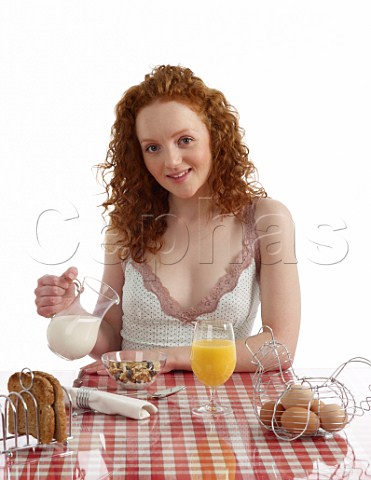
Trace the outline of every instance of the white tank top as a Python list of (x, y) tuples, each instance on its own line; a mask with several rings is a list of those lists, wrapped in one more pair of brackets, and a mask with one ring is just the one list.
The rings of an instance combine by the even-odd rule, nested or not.
[(208, 294), (196, 306), (189, 308), (184, 308), (174, 299), (170, 295), (168, 291), (146, 263), (138, 263), (130, 259), (123, 263), (124, 276), (125, 280), (122, 299), (123, 321), (121, 333), (122, 339), (122, 349), (155, 349), (178, 346), (187, 346), (191, 344), (195, 320), (217, 318), (229, 319), (233, 322), (236, 340), (250, 336), (260, 301), (259, 277), (260, 263), (259, 248), (254, 227), (254, 216), (255, 204), (246, 208), (246, 220), (242, 256), (242, 262), (231, 264), (226, 274), (222, 276)]

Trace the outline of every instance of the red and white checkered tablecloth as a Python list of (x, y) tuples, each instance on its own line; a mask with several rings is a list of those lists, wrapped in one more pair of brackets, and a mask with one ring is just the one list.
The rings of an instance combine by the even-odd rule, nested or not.
[[(186, 385), (186, 389), (177, 394), (161, 400), (152, 400), (158, 407), (159, 411), (147, 420), (138, 421), (122, 417), (91, 413), (72, 417), (72, 440), (65, 446), (55, 444), (16, 453), (12, 458), (0, 454), (0, 479), (32, 480), (37, 479), (146, 479), (264, 479), (371, 479), (371, 412), (356, 418), (341, 432), (332, 437), (306, 437), (291, 442), (277, 439), (273, 433), (262, 428), (255, 416), (252, 403), (252, 378), (250, 374), (234, 374), (226, 384), (218, 389), (220, 401), (233, 408), (233, 415), (211, 420), (200, 419), (191, 414), (191, 408), (207, 401), (207, 391), (190, 372), (175, 372), (160, 376), (155, 385), (157, 389), (178, 385)], [(106, 377), (91, 376), (83, 379), (83, 385), (116, 391), (115, 384)], [(359, 368), (348, 377), (354, 387), (371, 382), (368, 371)]]

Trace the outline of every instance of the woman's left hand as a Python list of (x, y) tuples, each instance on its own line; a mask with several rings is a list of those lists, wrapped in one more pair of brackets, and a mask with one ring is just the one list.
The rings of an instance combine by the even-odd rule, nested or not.
[(108, 375), (108, 373), (106, 369), (101, 360), (97, 360), (83, 367), (81, 367), (80, 371), (80, 375), (82, 374), (86, 374), (90, 375), (94, 374), (101, 375)]

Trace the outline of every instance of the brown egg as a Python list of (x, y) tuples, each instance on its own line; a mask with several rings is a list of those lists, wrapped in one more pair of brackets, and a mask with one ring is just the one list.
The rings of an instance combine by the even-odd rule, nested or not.
[(314, 399), (312, 402), (310, 409), (312, 411), (318, 416), (322, 409), (325, 404), (324, 402), (318, 399)]
[(294, 384), (289, 386), (287, 390), (284, 394), (280, 400), (285, 409), (288, 409), (292, 407), (298, 407), (307, 408), (309, 403), (310, 405), (313, 400), (313, 393), (310, 387), (300, 384)]
[(319, 427), (320, 422), (316, 414), (306, 408), (298, 407), (291, 407), (286, 410), (282, 413), (281, 419), (282, 427), (290, 433), (312, 435), (316, 433)]
[(276, 403), (275, 401), (266, 401), (262, 406), (260, 410), (260, 418), (264, 425), (269, 426), (273, 425), (272, 424), (272, 419), (273, 415), (276, 415), (274, 419), (276, 423), (273, 424), (275, 425), (281, 426), (281, 417), (284, 410), (284, 408), (282, 404), (278, 403), (276, 409), (275, 413), (274, 410)]
[(348, 417), (346, 412), (344, 408), (340, 405), (334, 403), (332, 404), (324, 404), (320, 411), (320, 419), (321, 427), (325, 430), (329, 432), (333, 432), (341, 430), (348, 422)]

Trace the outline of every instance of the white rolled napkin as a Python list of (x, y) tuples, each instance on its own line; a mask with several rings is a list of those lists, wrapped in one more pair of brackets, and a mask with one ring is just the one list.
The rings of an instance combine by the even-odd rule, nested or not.
[[(155, 405), (145, 400), (141, 400), (127, 396), (97, 390), (92, 388), (89, 391), (88, 405), (91, 409), (104, 414), (120, 415), (139, 420), (145, 419), (149, 417), (151, 413), (157, 413), (158, 409)], [(79, 389), (70, 387), (64, 387), (66, 391), (71, 397), (73, 408), (79, 408), (76, 404), (76, 396)]]

